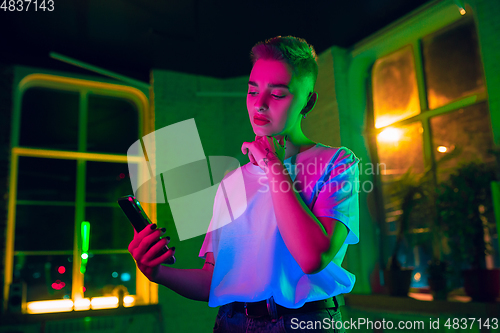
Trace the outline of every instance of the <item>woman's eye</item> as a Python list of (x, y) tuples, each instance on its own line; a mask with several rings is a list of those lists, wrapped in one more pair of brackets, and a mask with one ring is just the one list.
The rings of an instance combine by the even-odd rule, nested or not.
[(281, 99), (287, 96), (284, 95), (280, 96), (281, 95), (271, 95), (274, 97), (278, 99)]
[(249, 93), (248, 91), (248, 95), (255, 95), (258, 93), (254, 91), (250, 91)]

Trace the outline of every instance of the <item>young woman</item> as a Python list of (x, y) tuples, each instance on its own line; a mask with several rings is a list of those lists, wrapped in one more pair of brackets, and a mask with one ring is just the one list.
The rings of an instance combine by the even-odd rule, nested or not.
[[(356, 276), (341, 267), (348, 245), (359, 242), (358, 169), (359, 159), (346, 147), (335, 148), (314, 142), (306, 137), (301, 129), (301, 121), (314, 107), (318, 96), (314, 89), (318, 70), (314, 48), (302, 39), (289, 36), (273, 38), (255, 45), (251, 54), (253, 67), (249, 77), (247, 103), (249, 118), (255, 134), (255, 141), (242, 143), (242, 152), (248, 155), (250, 162), (239, 168), (245, 184), (246, 208), (238, 213), (232, 222), (219, 227), (223, 215), (227, 208), (227, 193), (218, 189), (214, 204), (214, 213), (199, 256), (206, 259), (202, 269), (179, 269), (160, 265), (174, 253), (175, 247), (160, 257), (155, 257), (168, 240), (162, 240), (147, 250), (159, 237), (160, 231), (148, 228), (137, 234), (128, 247), (139, 268), (151, 281), (161, 284), (190, 299), (207, 301), (210, 307), (220, 306), (213, 332), (344, 332), (339, 306), (343, 304), (342, 294), (352, 291)], [(232, 173), (228, 173), (222, 182), (230, 182)]]

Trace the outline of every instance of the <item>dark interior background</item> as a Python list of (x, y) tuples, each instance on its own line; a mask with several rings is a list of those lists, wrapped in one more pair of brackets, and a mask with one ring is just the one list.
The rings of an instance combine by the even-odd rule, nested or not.
[(249, 51), (256, 42), (279, 35), (292, 35), (304, 38), (320, 53), (333, 45), (347, 48), (427, 2), (426, 0), (411, 0), (297, 1), (266, 1), (202, 0), (169, 1), (147, 0), (54, 0), (54, 11), (34, 11), (32, 7), (22, 12), (12, 12), (0, 10), (0, 24), (2, 28), (2, 41), (0, 49), (0, 62), (6, 64), (19, 64), (54, 69), (80, 71), (73, 66), (62, 63), (49, 57), (49, 52), (56, 52), (148, 83), (150, 68), (164, 69), (223, 78), (249, 74), (250, 68)]

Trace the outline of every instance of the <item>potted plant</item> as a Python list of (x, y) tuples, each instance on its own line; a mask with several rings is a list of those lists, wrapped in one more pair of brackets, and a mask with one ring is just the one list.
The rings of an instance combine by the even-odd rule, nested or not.
[[(400, 208), (401, 212), (397, 220), (396, 242), (385, 270), (384, 275), (390, 294), (394, 296), (407, 296), (411, 283), (413, 268), (403, 268), (397, 257), (403, 243), (407, 242), (411, 247), (418, 246), (430, 247), (433, 258), (430, 262), (432, 272), (431, 279), (435, 279), (436, 283), (430, 282), (432, 292), (435, 296), (434, 288), (439, 288), (439, 295), (446, 294), (447, 289), (442, 285), (446, 286), (446, 270), (440, 269), (447, 266), (442, 260), (441, 255), (442, 251), (441, 246), (442, 232), (437, 221), (435, 202), (435, 189), (431, 167), (421, 174), (413, 174), (411, 167), (390, 187), (390, 192), (401, 200)], [(425, 232), (414, 234), (412, 230), (420, 230)], [(433, 265), (438, 265), (434, 270)]]
[[(423, 174), (413, 174), (411, 166), (401, 177), (392, 183), (389, 189), (390, 195), (399, 198), (401, 202), (400, 208), (402, 212), (396, 221), (397, 225), (396, 242), (384, 273), (384, 277), (390, 294), (394, 296), (407, 296), (410, 287), (413, 269), (403, 268), (397, 258), (399, 252), (404, 241), (410, 241), (411, 246), (422, 246), (431, 248), (432, 256), (427, 270), (430, 289), (434, 299), (446, 299), (448, 291), (447, 282), (449, 271), (449, 263), (443, 259), (443, 240), (444, 236), (442, 224), (437, 213), (436, 200), (437, 195), (433, 168), (427, 168)], [(461, 148), (457, 147), (453, 152), (440, 159), (435, 165), (438, 165), (456, 157), (461, 153)], [(418, 235), (411, 235), (414, 229), (426, 230)]]
[(462, 270), (465, 292), (475, 301), (494, 301), (500, 294), (500, 269), (487, 269), (485, 255), (491, 253), (492, 249), (489, 241), (485, 241), (485, 232), (489, 233), (495, 227), (490, 183), (495, 180), (495, 171), (493, 166), (477, 161), (459, 165), (446, 181), (438, 185), (436, 201), (439, 217), (445, 231), (451, 251), (455, 272)]
[(436, 201), (437, 195), (436, 186), (430, 172), (421, 178), (417, 188), (417, 193), (413, 199), (414, 205), (410, 218), (410, 224), (418, 228), (423, 232), (414, 235), (412, 244), (415, 246), (421, 246), (427, 249), (427, 253), (432, 253), (432, 257), (428, 262), (427, 271), (427, 279), (433, 300), (446, 300), (449, 291), (448, 280), (450, 276), (450, 264), (445, 258), (445, 254), (451, 252), (446, 245), (446, 238), (442, 223), (437, 212)]
[(409, 217), (409, 224), (415, 230), (419, 231), (410, 238), (412, 246), (419, 246), (423, 247), (425, 252), (431, 253), (431, 258), (428, 262), (427, 271), (427, 279), (432, 296), (434, 300), (446, 300), (449, 289), (448, 282), (450, 272), (449, 267), (449, 262), (445, 260), (445, 253), (449, 252), (445, 242), (446, 238), (444, 232), (441, 222), (437, 213), (436, 201), (437, 193), (435, 184), (432, 178), (428, 175), (424, 175), (416, 186), (415, 195), (412, 199), (413, 203), (413, 207)]
[(401, 212), (396, 221), (397, 228), (396, 233), (396, 242), (391, 255), (388, 260), (387, 266), (383, 272), (385, 284), (391, 296), (406, 297), (410, 287), (413, 269), (411, 268), (403, 268), (398, 259), (398, 254), (403, 244), (407, 239), (409, 228), (408, 224), (410, 213), (414, 205), (413, 199), (418, 191), (416, 176), (411, 171), (410, 167), (399, 179), (393, 182), (389, 188), (389, 192), (391, 196), (401, 199)]
[(448, 284), (448, 280), (450, 272), (449, 266), (449, 262), (439, 259), (435, 257), (429, 261), (427, 270), (428, 276), (428, 281), (433, 300), (446, 300), (449, 290)]

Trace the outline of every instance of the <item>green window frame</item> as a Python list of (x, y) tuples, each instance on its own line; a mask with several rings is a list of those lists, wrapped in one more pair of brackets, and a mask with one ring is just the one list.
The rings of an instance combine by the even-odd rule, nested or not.
[[(477, 26), (472, 16), (468, 13), (468, 16), (451, 21), (446, 25), (437, 27), (430, 31), (407, 38), (405, 43), (401, 43), (396, 49), (391, 49), (387, 52), (380, 52), (372, 64), (369, 77), (367, 81), (367, 109), (369, 116), (366, 134), (369, 138), (369, 147), (371, 154), (375, 159), (374, 163), (380, 163), (379, 152), (377, 142), (379, 134), (389, 129), (399, 130), (415, 125), (421, 124), (421, 128), (423, 168), (418, 173), (429, 170), (432, 174), (432, 182), (436, 185), (439, 181), (437, 173), (436, 154), (432, 139), (431, 119), (438, 116), (448, 114), (464, 108), (474, 106), (483, 103), (487, 106), (488, 97), (483, 72), (483, 89), (474, 92), (458, 98), (438, 107), (429, 109), (425, 77), (422, 40), (432, 34), (456, 27), (468, 20), (472, 21), (477, 30)], [(414, 113), (403, 119), (395, 117), (395, 121), (387, 123), (377, 127), (375, 124), (373, 86), (374, 75), (373, 70), (377, 62), (405, 49), (411, 51), (415, 73), (420, 108), (418, 113)], [(380, 185), (377, 195), (380, 199), (379, 204), (379, 217), (383, 222), (381, 239), (385, 245), (390, 237), (397, 236), (397, 230), (390, 231), (387, 224), (394, 221), (402, 212), (398, 205), (384, 201), (385, 196)], [(429, 233), (429, 228), (412, 228), (410, 234)], [(387, 259), (388, 247), (381, 249), (381, 258)], [(382, 175), (376, 175), (375, 181), (381, 185), (383, 184)], [(493, 135), (491, 143), (493, 146)]]
[[(75, 311), (84, 298), (83, 287), (84, 275), (80, 271), (82, 261), (81, 254), (82, 237), (80, 231), (80, 223), (84, 221), (86, 193), (85, 189), (86, 171), (86, 163), (90, 161), (109, 163), (137, 163), (140, 175), (149, 173), (142, 166), (143, 156), (131, 157), (126, 155), (92, 152), (86, 151), (87, 131), (87, 117), (89, 96), (94, 95), (104, 96), (126, 100), (133, 105), (137, 112), (138, 139), (144, 135), (154, 130), (154, 113), (146, 96), (144, 87), (138, 88), (91, 77), (79, 78), (72, 75), (50, 74), (45, 71), (38, 71), (31, 69), (16, 67), (19, 79), (15, 83), (13, 92), (14, 96), (12, 129), (10, 175), (6, 240), (4, 289), (4, 310), (8, 304), (9, 288), (12, 282), (14, 258), (17, 255), (43, 255), (72, 254), (72, 277), (71, 298)], [(23, 157), (30, 157), (73, 160), (77, 162), (76, 186), (74, 232), (72, 236), (74, 246), (71, 251), (24, 251), (20, 253), (14, 252), (18, 177), (19, 160)], [(21, 111), (23, 94), (30, 88), (42, 88), (60, 91), (71, 91), (79, 94), (78, 147), (78, 151), (56, 150), (25, 147), (20, 147)], [(149, 282), (136, 267), (136, 294), (129, 306), (136, 305), (154, 304), (158, 303), (157, 285)], [(152, 219), (156, 221), (156, 206), (154, 198), (150, 198), (151, 204), (144, 204), (143, 207)], [(91, 250), (92, 253), (106, 255), (117, 253), (128, 253), (127, 249), (101, 250)], [(31, 204), (60, 205), (65, 203), (52, 202), (31, 202)], [(111, 207), (117, 203), (103, 203), (97, 206)], [(57, 309), (47, 312), (59, 312)], [(90, 308), (84, 305), (82, 309)]]

